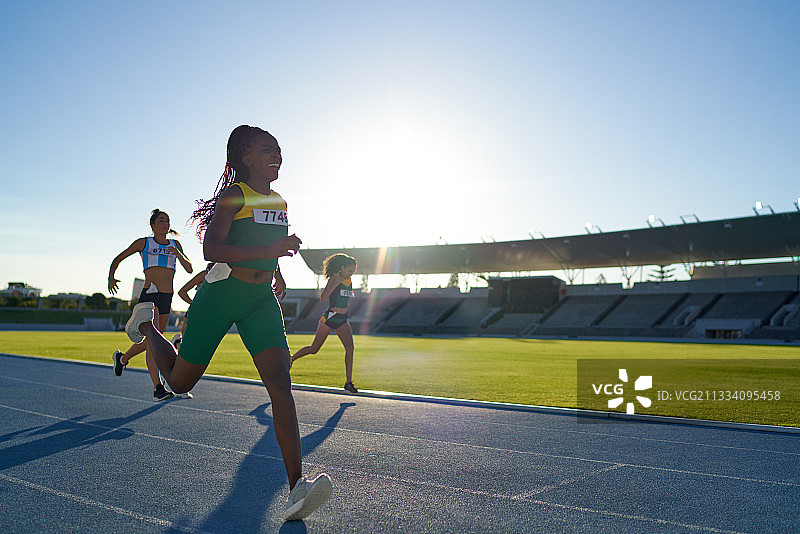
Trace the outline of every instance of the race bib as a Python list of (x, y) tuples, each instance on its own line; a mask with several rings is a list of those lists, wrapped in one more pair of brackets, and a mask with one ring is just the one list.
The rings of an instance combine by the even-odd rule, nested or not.
[(253, 219), (255, 223), (264, 224), (284, 226), (289, 226), (286, 210), (284, 210), (253, 209)]
[(156, 246), (148, 250), (147, 253), (151, 255), (160, 255), (175, 256), (175, 254), (169, 251), (168, 248), (170, 245), (164, 246)]
[(353, 298), (355, 297), (355, 292), (352, 290), (341, 289), (343, 290), (340, 290), (340, 296), (344, 297)]

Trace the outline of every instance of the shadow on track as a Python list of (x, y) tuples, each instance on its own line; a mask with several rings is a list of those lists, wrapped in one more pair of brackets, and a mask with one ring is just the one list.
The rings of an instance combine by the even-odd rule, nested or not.
[[(37, 460), (72, 449), (80, 447), (87, 447), (108, 440), (117, 440), (126, 439), (134, 435), (135, 431), (123, 427), (131, 422), (146, 416), (161, 408), (164, 404), (157, 404), (125, 417), (98, 420), (94, 421), (83, 421), (88, 415), (79, 416), (47, 426), (35, 427), (29, 430), (13, 433), (18, 437), (29, 431), (29, 436), (46, 436), (32, 441), (6, 448), (0, 450), (0, 470)], [(9, 439), (9, 435), (2, 435), (0, 439), (0, 443)]]
[[(240, 465), (232, 481), (230, 490), (225, 498), (215, 510), (197, 527), (191, 527), (191, 520), (188, 516), (166, 532), (171, 534), (181, 532), (185, 530), (205, 532), (260, 532), (264, 526), (265, 519), (273, 500), (286, 490), (286, 475), (283, 463), (274, 461), (275, 456), (281, 456), (274, 434), (272, 417), (267, 412), (270, 403), (265, 403), (250, 412), (265, 429), (264, 433)], [(330, 436), (347, 408), (355, 406), (353, 402), (343, 402), (335, 413), (326, 421), (325, 425), (301, 439), (301, 445), (304, 456), (313, 451)], [(292, 533), (301, 534), (307, 532), (304, 521), (292, 521), (282, 525), (280, 532), (285, 534)]]

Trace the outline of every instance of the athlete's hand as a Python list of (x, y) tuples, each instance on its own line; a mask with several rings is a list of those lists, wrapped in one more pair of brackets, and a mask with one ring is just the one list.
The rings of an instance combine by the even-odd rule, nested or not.
[(114, 276), (109, 276), (108, 283), (108, 289), (110, 294), (113, 295), (117, 292), (119, 280), (114, 278), (112, 277)]
[(269, 247), (269, 255), (266, 257), (277, 258), (287, 256), (292, 256), (299, 251), (300, 245), (302, 242), (294, 233), (290, 236), (282, 237), (274, 241)]
[(287, 288), (285, 282), (281, 276), (275, 276), (273, 282), (273, 291), (280, 302), (285, 296), (287, 292)]

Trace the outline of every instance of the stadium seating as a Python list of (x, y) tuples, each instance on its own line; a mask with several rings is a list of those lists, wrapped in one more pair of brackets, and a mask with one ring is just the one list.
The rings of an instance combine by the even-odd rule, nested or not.
[[(464, 298), (460, 299), (455, 309), (438, 323), (432, 327), (431, 333), (443, 335), (474, 335), (480, 333), (481, 327), (481, 323), (489, 314), (491, 310), (487, 303), (485, 291), (482, 297)], [(475, 294), (474, 289), (472, 294)]]
[(426, 333), (429, 327), (435, 325), (447, 314), (455, 309), (459, 303), (458, 298), (446, 297), (421, 297), (407, 299), (392, 316), (388, 318), (379, 331), (383, 333)]
[(703, 292), (698, 294), (689, 294), (683, 300), (679, 302), (675, 309), (660, 321), (656, 326), (659, 328), (678, 328), (686, 326), (690, 323), (705, 310), (709, 308), (714, 302), (719, 299), (720, 295), (713, 293), (707, 294)]
[(794, 296), (793, 292), (783, 291), (767, 291), (763, 292), (730, 293), (724, 294), (720, 298), (703, 317), (707, 319), (752, 319), (757, 319), (762, 322), (766, 321), (784, 304)]
[(406, 288), (396, 288), (394, 289), (375, 289), (366, 295), (360, 294), (353, 303), (353, 308), (350, 312), (350, 320), (354, 333), (366, 334), (371, 333), (378, 333), (382, 325), (395, 314), (410, 296), (410, 290)]
[[(710, 337), (727, 338), (800, 339), (800, 299), (797, 276), (774, 276), (761, 278), (711, 279), (656, 283), (644, 282), (627, 289), (618, 284), (588, 285), (565, 285), (561, 292), (560, 300), (543, 312), (520, 311), (520, 299), (506, 305), (491, 288), (474, 289), (468, 293), (461, 293), (457, 288), (427, 289), (413, 294), (406, 288), (376, 289), (359, 296), (351, 304), (350, 321), (355, 333), (402, 335), (565, 336), (573, 337), (696, 338)], [(320, 316), (326, 308), (313, 291), (311, 295), (296, 293), (293, 297), (299, 302), (297, 318), (287, 318), (287, 332), (313, 332)]]
[(484, 334), (491, 336), (508, 336), (519, 337), (532, 327), (536, 325), (543, 315), (542, 313), (504, 313), (499, 319), (486, 327)]
[(311, 333), (316, 331), (317, 325), (322, 315), (328, 307), (328, 301), (323, 302), (318, 299), (312, 300), (309, 299), (304, 302), (304, 306), (300, 312), (299, 316), (295, 319), (287, 323), (287, 332), (292, 333)]
[(621, 296), (617, 295), (602, 295), (600, 296), (584, 296), (566, 297), (557, 307), (554, 312), (545, 318), (542, 322), (541, 328), (559, 327), (580, 328), (590, 326), (601, 317), (604, 312), (608, 310), (620, 300)]
[(680, 294), (653, 294), (651, 295), (633, 295), (627, 296), (615, 307), (597, 324), (597, 328), (647, 328), (653, 326), (679, 302), (684, 296)]

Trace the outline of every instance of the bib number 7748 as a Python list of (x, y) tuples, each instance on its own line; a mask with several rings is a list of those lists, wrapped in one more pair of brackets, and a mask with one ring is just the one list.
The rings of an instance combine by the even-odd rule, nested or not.
[(287, 212), (284, 210), (253, 209), (253, 216), (254, 222), (261, 224), (265, 224), (287, 226), (289, 226)]

